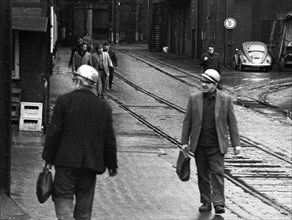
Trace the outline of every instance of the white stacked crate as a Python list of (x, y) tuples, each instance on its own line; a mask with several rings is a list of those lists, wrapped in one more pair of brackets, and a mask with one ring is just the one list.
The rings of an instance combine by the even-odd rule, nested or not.
[(21, 102), (20, 113), (20, 117), (19, 130), (28, 131), (41, 131), (42, 129), (42, 121), (43, 105), (42, 103), (32, 102)]

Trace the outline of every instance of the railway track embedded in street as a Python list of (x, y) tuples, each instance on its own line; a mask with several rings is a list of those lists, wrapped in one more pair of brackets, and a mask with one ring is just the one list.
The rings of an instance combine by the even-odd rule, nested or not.
[[(292, 182), (292, 178), (291, 173), (292, 163), (288, 156), (286, 155), (279, 154), (279, 152), (275, 152), (264, 146), (251, 140), (248, 137), (240, 136), (243, 150), (243, 155), (240, 157), (235, 157), (227, 154), (226, 159), (225, 177), (234, 184), (258, 199), (284, 213), (292, 214), (292, 209), (274, 198), (275, 197), (269, 195), (269, 188), (267, 191), (265, 187), (260, 187), (259, 185), (265, 186), (267, 181), (276, 183), (271, 187), (274, 191), (278, 186), (276, 181), (281, 181), (283, 187), (290, 190), (289, 186)], [(119, 107), (127, 112), (143, 124), (179, 148), (180, 148), (181, 144), (180, 142), (162, 130), (157, 126), (151, 123), (143, 116), (133, 110), (120, 100), (107, 93), (106, 97), (119, 105)], [(154, 99), (159, 103), (164, 105), (178, 112), (178, 114), (185, 114), (185, 109), (163, 98), (162, 98), (126, 79), (120, 71), (116, 71), (115, 75), (117, 78), (136, 90)], [(248, 149), (254, 152), (253, 156), (245, 153)], [(286, 193), (292, 193), (290, 191)]]
[[(186, 85), (199, 89), (200, 89), (199, 83), (201, 78), (201, 76), (191, 72), (167, 63), (141, 53), (128, 50), (124, 49), (120, 49), (116, 51), (118, 51), (142, 62), (171, 77), (181, 82)], [(257, 99), (245, 96), (237, 97), (236, 98), (235, 104), (248, 108), (273, 118), (285, 124), (291, 124), (290, 119), (289, 121), (285, 120), (291, 118), (291, 114), (292, 115), (291, 111), (272, 105), (263, 99), (264, 94), (261, 94)], [(189, 81), (171, 73), (172, 70), (177, 71), (195, 80), (196, 83), (189, 82)], [(232, 91), (225, 87), (224, 86), (224, 90), (225, 90), (232, 95), (235, 95)], [(169, 70), (167, 70), (161, 67), (165, 67)]]

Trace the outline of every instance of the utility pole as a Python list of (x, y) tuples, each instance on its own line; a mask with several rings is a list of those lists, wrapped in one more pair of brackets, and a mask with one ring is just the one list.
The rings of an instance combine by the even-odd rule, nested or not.
[(117, 5), (116, 0), (112, 0), (112, 15), (111, 30), (111, 42), (114, 42), (115, 44), (116, 40), (116, 3)]
[(12, 68), (11, 69), (12, 63), (12, 42), (11, 13), (11, 0), (1, 0), (0, 3), (0, 68), (0, 193), (4, 193), (10, 196), (10, 176), (11, 154), (11, 82), (12, 78), (11, 74)]
[[(232, 29), (226, 29), (225, 32), (225, 39), (224, 56), (224, 66), (226, 67), (230, 65), (231, 65), (232, 61), (232, 44), (233, 46), (232, 37)], [(233, 17), (233, 14), (234, 0), (227, 0), (226, 7), (226, 18)]]
[(139, 40), (139, 36), (140, 32), (139, 34), (140, 22), (139, 24), (140, 20), (140, 1), (138, 0), (136, 0), (135, 5), (136, 3), (135, 14), (135, 41), (138, 41)]
[(116, 20), (114, 21), (116, 21), (115, 32), (116, 36), (115, 34), (116, 41), (114, 42), (117, 44), (119, 44), (120, 36), (120, 23), (121, 25), (120, 18), (120, 4), (121, 4), (119, 0), (118, 0), (115, 5), (115, 10), (116, 8), (115, 13), (116, 11), (115, 15), (116, 13), (115, 18)]

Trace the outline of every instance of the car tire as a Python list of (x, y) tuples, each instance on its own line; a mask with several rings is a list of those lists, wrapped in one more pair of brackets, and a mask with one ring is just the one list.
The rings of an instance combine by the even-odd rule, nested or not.
[(237, 70), (238, 68), (238, 66), (237, 66), (235, 58), (233, 58), (233, 66), (234, 70)]
[(285, 61), (284, 57), (281, 57), (278, 64), (279, 64), (279, 70), (282, 71), (284, 70), (285, 66)]
[(241, 72), (242, 70), (243, 72), (244, 68), (242, 64), (241, 61), (239, 61), (238, 68)]

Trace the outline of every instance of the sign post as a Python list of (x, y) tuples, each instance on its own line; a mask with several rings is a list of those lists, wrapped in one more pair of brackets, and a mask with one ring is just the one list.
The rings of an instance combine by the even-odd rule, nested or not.
[(226, 67), (226, 64), (231, 64), (232, 62), (232, 46), (233, 42), (232, 35), (232, 31), (237, 25), (237, 23), (235, 19), (231, 17), (229, 17), (224, 20), (224, 26), (226, 29), (226, 39), (225, 37), (226, 46), (225, 46), (227, 54), (225, 52), (225, 59), (224, 57), (225, 65)]

